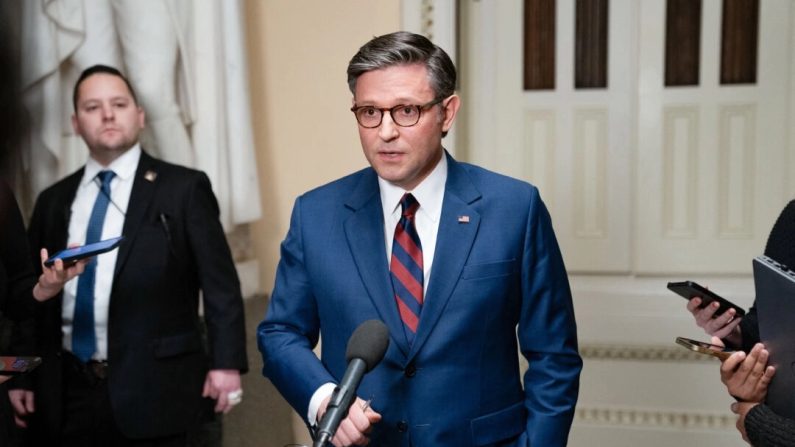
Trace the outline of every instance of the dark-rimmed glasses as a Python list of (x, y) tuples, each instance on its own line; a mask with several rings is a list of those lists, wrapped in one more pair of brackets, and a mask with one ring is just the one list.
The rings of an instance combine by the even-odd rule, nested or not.
[(355, 106), (351, 108), (358, 122), (362, 127), (369, 128), (377, 128), (381, 123), (383, 118), (384, 112), (389, 112), (394, 123), (402, 127), (410, 127), (417, 124), (421, 116), (422, 111), (426, 110), (433, 106), (442, 102), (445, 98), (439, 98), (423, 105), (402, 104), (389, 108), (380, 108), (373, 106)]

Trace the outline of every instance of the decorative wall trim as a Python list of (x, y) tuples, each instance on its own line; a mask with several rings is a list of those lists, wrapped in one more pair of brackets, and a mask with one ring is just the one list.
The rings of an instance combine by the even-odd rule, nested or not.
[(730, 413), (722, 413), (687, 411), (666, 411), (630, 408), (590, 407), (578, 406), (575, 411), (575, 422), (579, 424), (618, 426), (637, 428), (638, 427), (650, 428), (650, 427), (682, 430), (686, 429), (731, 430), (735, 428), (736, 416)]
[(556, 123), (554, 110), (533, 110), (525, 112), (524, 127), (524, 172), (529, 173), (529, 178), (533, 179), (533, 184), (541, 190), (542, 197), (555, 197), (555, 192), (556, 140)]
[(581, 344), (579, 348), (580, 355), (585, 359), (600, 360), (656, 361), (669, 362), (679, 362), (684, 361), (704, 363), (705, 362), (713, 362), (716, 360), (710, 356), (698, 353), (672, 344), (671, 346), (648, 345), (593, 344)]
[(421, 33), (426, 37), (432, 41), (434, 40), (434, 0), (422, 0), (421, 7)]
[(576, 237), (582, 239), (603, 239), (607, 238), (608, 214), (607, 180), (608, 146), (608, 108), (574, 109), (574, 142), (573, 146), (574, 158), (574, 172), (573, 176), (575, 193), (573, 210), (574, 220), (574, 232)]
[(755, 104), (737, 104), (719, 105), (719, 137), (718, 152), (719, 172), (724, 173), (719, 178), (718, 204), (719, 227), (717, 236), (721, 238), (742, 238), (749, 239), (753, 237), (753, 217), (756, 207), (754, 202), (756, 185), (756, 122), (757, 108)]
[(260, 280), (259, 265), (259, 261), (254, 252), (250, 224), (242, 224), (234, 227), (226, 234), (228, 244), (233, 257), (240, 282), (241, 292), (244, 298), (248, 298), (255, 295), (265, 293)]
[(699, 143), (699, 107), (692, 105), (666, 106), (663, 113), (663, 198), (663, 229), (665, 238), (693, 238), (697, 237), (698, 195), (692, 191), (699, 191), (698, 179)]

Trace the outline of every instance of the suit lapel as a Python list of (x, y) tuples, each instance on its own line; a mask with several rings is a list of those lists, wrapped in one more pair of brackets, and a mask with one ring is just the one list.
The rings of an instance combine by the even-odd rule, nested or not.
[(115, 277), (119, 274), (129, 256), (139, 230), (151, 202), (158, 181), (158, 161), (142, 151), (136, 172), (123, 227), (123, 234), (125, 239), (120, 246), (115, 269)]
[(61, 198), (52, 205), (60, 208), (55, 211), (58, 218), (52, 224), (52, 234), (56, 235), (59, 239), (54, 246), (59, 247), (65, 247), (68, 241), (69, 225), (71, 217), (71, 207), (84, 174), (84, 167), (79, 170), (64, 181)]
[(390, 331), (392, 338), (404, 355), (408, 353), (409, 349), (394, 299), (394, 294), (391, 284), (385, 250), (383, 211), (380, 198), (377, 177), (371, 168), (364, 173), (360, 182), (345, 205), (354, 212), (344, 223), (345, 233), (354, 261), (371, 300)]
[(471, 204), (482, 197), (461, 166), (447, 154), (448, 166), (448, 176), (446, 184), (431, 275), (423, 306), (416, 336), (409, 357), (413, 357), (426, 341), (444, 310), (457, 283), (475, 239), (479, 227), (480, 215)]

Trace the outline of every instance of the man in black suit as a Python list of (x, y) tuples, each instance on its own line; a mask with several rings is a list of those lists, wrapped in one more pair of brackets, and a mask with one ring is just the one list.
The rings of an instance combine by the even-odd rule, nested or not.
[[(120, 446), (185, 445), (186, 437), (211, 411), (215, 399), (215, 412), (228, 412), (242, 397), (240, 374), (247, 369), (243, 305), (233, 260), (218, 218), (219, 208), (205, 173), (156, 160), (142, 150), (137, 140), (144, 125), (144, 114), (127, 79), (113, 67), (95, 66), (84, 71), (75, 86), (73, 126), (89, 147), (89, 159), (82, 169), (40, 193), (28, 231), (32, 245), (53, 251), (72, 245), (124, 235), (119, 249), (97, 256), (95, 266), (85, 268), (94, 277), (91, 285), (85, 273), (65, 286), (63, 294), (39, 306), (25, 348), (45, 359), (34, 375), (31, 390), (14, 389), (11, 393), (18, 425), (31, 427), (30, 434), (40, 445)], [(199, 315), (200, 291), (203, 300), (204, 322)]]

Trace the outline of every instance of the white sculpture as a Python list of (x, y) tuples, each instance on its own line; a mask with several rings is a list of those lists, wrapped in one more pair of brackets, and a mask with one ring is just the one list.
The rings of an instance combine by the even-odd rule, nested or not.
[(23, 80), (26, 104), (31, 114), (33, 126), (26, 168), (33, 195), (85, 163), (87, 152), (81, 139), (73, 135), (68, 121), (72, 113), (72, 88), (81, 71), (95, 63), (118, 67), (128, 76), (147, 115), (147, 131), (143, 139), (145, 149), (162, 159), (203, 170), (210, 178), (221, 208), (222, 221), (226, 228), (259, 219), (261, 209), (249, 104), (241, 1), (173, 0), (34, 0), (23, 2), (22, 43)]

